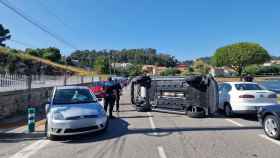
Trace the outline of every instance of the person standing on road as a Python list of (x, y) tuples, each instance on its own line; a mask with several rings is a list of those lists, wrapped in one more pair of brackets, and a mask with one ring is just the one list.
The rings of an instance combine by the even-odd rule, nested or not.
[(122, 88), (120, 82), (116, 80), (115, 83), (116, 97), (116, 111), (119, 112), (119, 104), (121, 93)]
[(111, 77), (108, 77), (108, 81), (105, 83), (104, 88), (105, 92), (104, 107), (104, 108), (107, 113), (108, 107), (109, 105), (109, 118), (114, 118), (112, 112), (113, 114), (113, 110), (115, 102), (115, 94), (113, 93), (117, 93), (115, 91), (115, 87)]
[(242, 79), (246, 82), (253, 82), (254, 78), (254, 77), (249, 74), (248, 74)]

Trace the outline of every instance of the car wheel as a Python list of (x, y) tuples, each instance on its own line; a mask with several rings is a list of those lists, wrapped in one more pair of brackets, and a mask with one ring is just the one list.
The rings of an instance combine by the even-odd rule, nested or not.
[(55, 139), (54, 135), (51, 134), (49, 130), (48, 123), (46, 120), (45, 127), (45, 134), (46, 138), (50, 140), (54, 140)]
[(197, 108), (195, 111), (193, 108), (192, 106), (192, 108), (186, 111), (186, 113), (189, 117), (194, 118), (204, 118), (205, 116), (205, 111), (203, 109)]
[(224, 113), (226, 117), (232, 117), (233, 115), (231, 106), (228, 104), (226, 104), (224, 108)]
[(109, 119), (107, 119), (105, 126), (102, 130), (102, 132), (106, 132), (108, 128), (109, 124)]
[(280, 127), (279, 120), (273, 115), (269, 115), (265, 117), (264, 122), (264, 130), (267, 136), (275, 139), (280, 139)]

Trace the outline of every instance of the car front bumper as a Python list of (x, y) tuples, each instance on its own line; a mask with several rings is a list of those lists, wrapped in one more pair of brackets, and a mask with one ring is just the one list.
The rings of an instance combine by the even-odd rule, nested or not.
[(103, 117), (97, 118), (84, 119), (74, 120), (50, 120), (52, 121), (48, 123), (49, 129), (50, 134), (58, 136), (62, 136), (75, 135), (89, 133), (99, 131), (105, 128), (106, 128), (108, 121), (107, 116)]

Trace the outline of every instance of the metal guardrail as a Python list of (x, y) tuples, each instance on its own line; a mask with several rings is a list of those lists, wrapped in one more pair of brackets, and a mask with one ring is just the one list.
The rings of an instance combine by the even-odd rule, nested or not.
[[(28, 89), (28, 76), (20, 74), (10, 74), (6, 73), (4, 74), (0, 74), (0, 92), (11, 91)], [(64, 85), (65, 81), (65, 77), (63, 76), (58, 76), (38, 75), (33, 75), (31, 78), (31, 88), (50, 87), (56, 86), (60, 86)], [(66, 85), (80, 84), (83, 83), (89, 83), (97, 80), (97, 77), (89, 76), (67, 76), (66, 79)]]

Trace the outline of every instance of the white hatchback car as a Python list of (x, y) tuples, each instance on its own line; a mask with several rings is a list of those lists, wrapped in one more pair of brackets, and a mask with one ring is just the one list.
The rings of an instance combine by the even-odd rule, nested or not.
[(106, 113), (103, 108), (98, 102), (96, 98), (87, 87), (79, 86), (64, 86), (62, 87), (54, 87), (53, 93), (49, 102), (46, 106), (46, 110), (47, 116), (45, 128), (47, 138), (52, 139), (56, 136), (63, 136), (80, 134), (98, 131), (105, 131), (108, 125), (108, 121)]
[(225, 115), (228, 117), (232, 116), (235, 113), (246, 114), (253, 113), (253, 114), (257, 113), (258, 109), (264, 106), (273, 105), (277, 104), (277, 95), (273, 92), (266, 89), (260, 85), (256, 83), (250, 82), (225, 82), (219, 86), (219, 109), (224, 111)]

